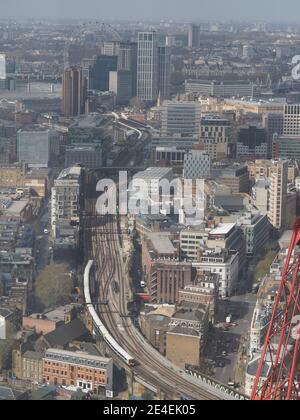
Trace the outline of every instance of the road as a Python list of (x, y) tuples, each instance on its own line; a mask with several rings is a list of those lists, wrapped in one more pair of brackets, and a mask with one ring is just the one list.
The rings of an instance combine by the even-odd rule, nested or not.
[[(130, 293), (127, 276), (124, 270), (124, 263), (120, 247), (117, 220), (114, 216), (99, 217), (94, 214), (94, 202), (90, 202), (87, 206), (88, 210), (86, 218), (85, 227), (87, 241), (86, 245), (90, 251), (89, 258), (95, 260), (95, 277), (98, 283), (100, 295), (100, 302), (109, 301), (108, 305), (98, 307), (99, 316), (117, 342), (138, 362), (133, 373), (143, 378), (158, 389), (163, 389), (168, 396), (175, 396), (185, 395), (197, 400), (211, 400), (230, 399), (232, 398), (206, 385), (200, 383), (172, 364), (155, 350), (132, 324), (131, 318), (128, 319), (127, 304), (130, 299)], [(115, 281), (119, 286), (116, 290)]]
[[(232, 380), (240, 383), (240, 378), (236, 377), (238, 364), (240, 363), (240, 353), (241, 345), (246, 342), (250, 329), (253, 314), (256, 303), (256, 296), (249, 294), (232, 297), (226, 304), (226, 313), (233, 315), (233, 322), (236, 323), (236, 327), (231, 328), (230, 331), (215, 330), (213, 337), (212, 344), (207, 351), (209, 357), (217, 363), (217, 367), (215, 369), (215, 378), (219, 381), (225, 384)], [(222, 355), (224, 351), (226, 354), (226, 356)]]

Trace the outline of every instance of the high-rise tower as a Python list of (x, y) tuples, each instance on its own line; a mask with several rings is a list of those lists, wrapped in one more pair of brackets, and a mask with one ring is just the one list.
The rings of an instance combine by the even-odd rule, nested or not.
[(87, 79), (83, 75), (82, 69), (73, 67), (70, 67), (65, 69), (63, 77), (63, 97), (62, 112), (64, 116), (68, 117), (75, 116), (79, 116), (85, 112), (85, 104), (87, 97)]
[(150, 32), (140, 32), (138, 35), (138, 55), (137, 78), (137, 95), (142, 101), (153, 102), (157, 100), (159, 87), (159, 65), (158, 42), (157, 34), (154, 30)]

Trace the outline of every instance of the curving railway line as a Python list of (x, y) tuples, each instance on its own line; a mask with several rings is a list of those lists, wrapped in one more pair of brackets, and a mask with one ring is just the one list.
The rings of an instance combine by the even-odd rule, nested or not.
[[(161, 389), (169, 395), (175, 395), (179, 396), (183, 394), (195, 400), (213, 400), (230, 399), (232, 398), (207, 385), (199, 383), (171, 363), (152, 347), (134, 326), (127, 312), (127, 306), (129, 286), (124, 270), (124, 265), (120, 247), (117, 221), (116, 217), (110, 216), (101, 217), (94, 214), (94, 203), (90, 202), (87, 207), (89, 208), (85, 222), (86, 238), (86, 248), (89, 252), (89, 259), (93, 260), (99, 303), (92, 305), (93, 302), (89, 302), (90, 310), (94, 319), (94, 324), (101, 323), (101, 334), (113, 352), (127, 364), (131, 367), (134, 374), (143, 378), (157, 389)], [(113, 286), (116, 282), (120, 285), (117, 293)], [(102, 302), (108, 302), (105, 306)]]

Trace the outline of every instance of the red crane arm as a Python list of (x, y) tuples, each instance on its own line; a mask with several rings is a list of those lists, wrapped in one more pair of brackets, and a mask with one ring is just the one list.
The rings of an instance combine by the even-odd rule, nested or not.
[(296, 249), (300, 246), (300, 219), (298, 219), (293, 228), (293, 233), (282, 275), (282, 278), (274, 306), (270, 323), (268, 329), (261, 355), (253, 388), (251, 400), (300, 400), (300, 394), (300, 315), (300, 250)]

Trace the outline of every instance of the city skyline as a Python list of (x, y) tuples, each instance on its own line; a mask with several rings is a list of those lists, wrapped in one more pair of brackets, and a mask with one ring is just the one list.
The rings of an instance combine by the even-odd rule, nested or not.
[(188, 0), (184, 3), (179, 0), (166, 0), (162, 3), (157, 0), (154, 0), (150, 3), (143, 2), (136, 0), (128, 0), (125, 7), (121, 0), (113, 0), (107, 4), (103, 1), (89, 0), (83, 3), (78, 3), (74, 8), (74, 3), (70, 0), (65, 0), (63, 3), (58, 0), (53, 0), (50, 8), (45, 1), (29, 0), (25, 3), (19, 0), (14, 0), (2, 7), (2, 18), (23, 18), (76, 19), (80, 18), (85, 19), (89, 18), (130, 20), (135, 19), (148, 20), (161, 20), (159, 19), (200, 21), (204, 20), (241, 21), (251, 21), (256, 20), (294, 22), (298, 20), (294, 18), (300, 10), (300, 4), (295, 0), (288, 0), (284, 3), (278, 0), (266, 0), (262, 3), (257, 0), (241, 5), (241, 2), (237, 0), (228, 0), (224, 9), (222, 0), (213, 0), (209, 2), (205, 0)]
[(0, 400), (96, 400), (104, 406), (103, 414), (192, 415), (198, 415), (198, 400), (300, 400), (300, 23), (275, 21), (277, 15), (287, 19), (300, 10), (293, 0), (286, 2), (285, 8), (276, 0), (241, 4), (236, 1), (172, 0), (144, 2), (112, 0), (108, 5), (102, 0), (49, 2), (29, 0), (24, 4), (11, 0), (0, 20)]

